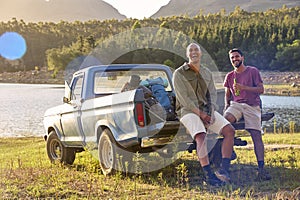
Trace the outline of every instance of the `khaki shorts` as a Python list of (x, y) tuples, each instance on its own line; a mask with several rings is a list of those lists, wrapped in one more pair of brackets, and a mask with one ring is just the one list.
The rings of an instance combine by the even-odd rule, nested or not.
[(183, 116), (180, 120), (180, 121), (186, 128), (192, 137), (194, 140), (194, 138), (196, 134), (205, 132), (212, 133), (216, 133), (220, 134), (222, 129), (227, 125), (231, 123), (222, 116), (222, 115), (215, 111), (214, 114), (215, 120), (213, 124), (212, 124), (206, 128), (203, 123), (199, 116), (193, 113), (190, 113)]
[(261, 110), (259, 106), (249, 106), (248, 104), (244, 103), (239, 103), (231, 101), (230, 105), (226, 111), (225, 110), (224, 115), (227, 113), (229, 113), (233, 115), (236, 119), (238, 122), (243, 116), (245, 123), (245, 129), (252, 129), (261, 131), (262, 130), (261, 125)]

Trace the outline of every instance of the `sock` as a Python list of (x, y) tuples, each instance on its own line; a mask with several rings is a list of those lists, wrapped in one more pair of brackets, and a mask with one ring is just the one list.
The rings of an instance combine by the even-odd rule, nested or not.
[(229, 171), (230, 163), (231, 159), (229, 158), (222, 158), (222, 163), (221, 164), (222, 168), (228, 172)]
[(258, 168), (260, 169), (264, 168), (264, 161), (258, 161)]
[(206, 175), (209, 177), (213, 174), (212, 173), (210, 165), (205, 165), (207, 166), (202, 167)]

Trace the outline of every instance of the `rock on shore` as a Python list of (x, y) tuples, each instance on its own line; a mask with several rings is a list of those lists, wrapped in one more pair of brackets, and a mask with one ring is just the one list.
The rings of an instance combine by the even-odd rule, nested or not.
[(291, 85), (293, 84), (300, 85), (300, 72), (261, 72), (261, 75), (264, 82), (264, 84), (286, 84)]
[(64, 75), (63, 71), (61, 71), (55, 74), (53, 71), (47, 71), (46, 67), (41, 69), (39, 70), (22, 71), (14, 72), (8, 72), (0, 73), (0, 83), (16, 83), (35, 84), (63, 84), (64, 82)]
[[(53, 71), (48, 71), (45, 67), (40, 70), (21, 71), (17, 72), (8, 72), (0, 73), (0, 83), (19, 83), (42, 84), (63, 84), (64, 82), (65, 76), (63, 71), (61, 71), (56, 74), (55, 75)], [(298, 72), (268, 72), (264, 71), (260, 73), (265, 84), (271, 85), (274, 84), (284, 84), (296, 86), (300, 86), (300, 71)]]

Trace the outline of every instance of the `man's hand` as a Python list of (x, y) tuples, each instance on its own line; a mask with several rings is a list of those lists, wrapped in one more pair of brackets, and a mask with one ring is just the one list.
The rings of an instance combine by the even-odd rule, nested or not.
[(233, 87), (234, 91), (240, 90), (240, 91), (245, 89), (244, 85), (243, 85), (239, 83), (235, 83), (234, 85), (233, 83)]
[(206, 113), (205, 112), (201, 112), (200, 114), (200, 118), (203, 122), (205, 126), (210, 125), (211, 121), (211, 116), (210, 116)]

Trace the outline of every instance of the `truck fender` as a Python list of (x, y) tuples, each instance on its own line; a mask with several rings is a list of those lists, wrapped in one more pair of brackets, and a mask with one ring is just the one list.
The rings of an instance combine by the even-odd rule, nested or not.
[(107, 128), (111, 131), (112, 135), (117, 142), (118, 137), (117, 139), (117, 136), (118, 134), (116, 130), (111, 124), (108, 120), (102, 119), (104, 120), (99, 120), (95, 125), (95, 136), (97, 140), (97, 144), (100, 137), (101, 132), (102, 134), (103, 129)]
[(47, 141), (48, 136), (53, 129), (56, 133), (59, 140), (62, 141), (62, 139), (63, 135), (58, 127), (54, 124), (54, 125), (51, 126), (47, 128), (47, 132), (44, 136), (44, 140)]

